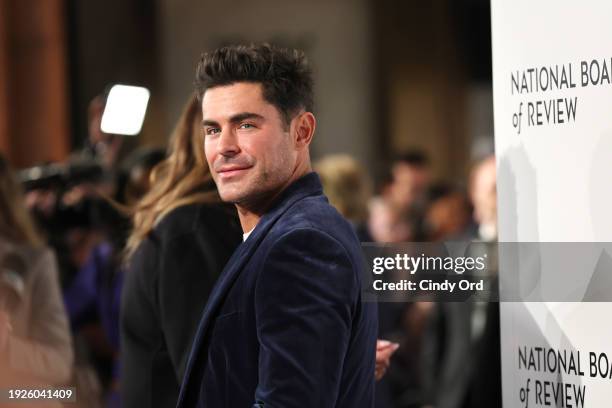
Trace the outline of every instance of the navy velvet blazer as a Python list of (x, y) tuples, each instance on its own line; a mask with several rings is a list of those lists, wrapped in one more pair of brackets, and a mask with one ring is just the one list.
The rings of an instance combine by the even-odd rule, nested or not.
[(375, 358), (377, 327), (376, 304), (361, 301), (362, 262), (360, 245), (350, 224), (340, 216), (323, 195), (319, 179), (315, 173), (310, 173), (289, 186), (259, 223), (246, 241), (240, 245), (228, 263), (211, 294), (196, 334), (179, 397), (177, 407), (234, 408), (257, 408), (328, 407), (359, 408), (373, 406)]

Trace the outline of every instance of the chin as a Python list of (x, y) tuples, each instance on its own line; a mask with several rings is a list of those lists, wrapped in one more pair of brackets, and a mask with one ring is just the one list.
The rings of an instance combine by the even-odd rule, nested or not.
[(237, 204), (241, 203), (244, 199), (244, 192), (230, 187), (231, 188), (218, 188), (220, 198), (224, 202)]
[(224, 202), (231, 203), (235, 203), (239, 201), (239, 197), (237, 194), (229, 192), (224, 192), (220, 190), (219, 191), (219, 195), (222, 201)]

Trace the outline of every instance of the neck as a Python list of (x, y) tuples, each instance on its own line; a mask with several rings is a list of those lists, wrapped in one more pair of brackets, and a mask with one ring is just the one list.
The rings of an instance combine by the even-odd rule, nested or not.
[(246, 208), (236, 204), (237, 209), (240, 222), (243, 233), (246, 233), (254, 229), (260, 219), (262, 215), (251, 211)]
[(236, 204), (238, 214), (242, 230), (246, 233), (254, 229), (263, 215), (267, 212), (270, 207), (287, 187), (300, 178), (313, 171), (309, 162), (302, 166), (298, 166), (294, 171), (287, 181), (282, 184), (282, 186), (269, 194), (264, 198), (257, 200), (253, 203), (245, 204)]

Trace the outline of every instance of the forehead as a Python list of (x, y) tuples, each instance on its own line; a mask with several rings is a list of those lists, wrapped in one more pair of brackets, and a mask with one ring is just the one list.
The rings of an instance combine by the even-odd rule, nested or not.
[(202, 111), (204, 120), (220, 120), (231, 117), (233, 115), (246, 112), (257, 113), (263, 116), (271, 114), (276, 110), (274, 106), (269, 103), (263, 98), (262, 85), (258, 83), (239, 82), (230, 85), (218, 86), (208, 89), (204, 94), (202, 100)]

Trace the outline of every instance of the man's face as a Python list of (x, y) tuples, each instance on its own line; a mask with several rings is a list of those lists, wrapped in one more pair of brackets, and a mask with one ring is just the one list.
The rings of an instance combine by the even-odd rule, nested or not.
[(394, 165), (392, 170), (394, 179), (391, 190), (391, 199), (396, 206), (403, 211), (408, 211), (413, 204), (422, 199), (429, 182), (429, 173), (427, 168), (400, 162)]
[(253, 206), (266, 201), (285, 187), (295, 168), (297, 155), (290, 129), (285, 128), (280, 112), (263, 98), (261, 84), (241, 82), (230, 85), (214, 87), (205, 92), (202, 103), (205, 154), (222, 200), (244, 206)]

